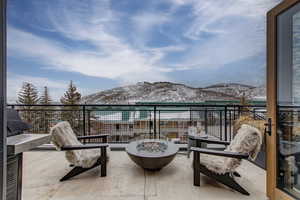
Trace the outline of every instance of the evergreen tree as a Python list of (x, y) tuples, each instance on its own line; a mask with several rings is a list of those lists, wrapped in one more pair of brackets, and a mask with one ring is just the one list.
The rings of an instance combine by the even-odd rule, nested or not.
[[(80, 119), (80, 107), (75, 105), (80, 104), (81, 96), (82, 95), (78, 92), (76, 87), (73, 83), (73, 81), (70, 81), (69, 87), (67, 91), (65, 92), (63, 96), (60, 100), (61, 102), (64, 106), (63, 108), (64, 110), (61, 115), (62, 119), (62, 120), (67, 121), (70, 123), (74, 130), (78, 130), (80, 125), (79, 121)], [(78, 123), (75, 122), (77, 121)]]
[(17, 103), (19, 104), (30, 105), (34, 105), (38, 103), (39, 101), (38, 92), (35, 86), (32, 84), (28, 82), (24, 82), (20, 91), (19, 91)]
[(40, 104), (44, 106), (40, 106), (41, 110), (45, 110), (38, 113), (40, 114), (38, 122), (39, 128), (39, 130), (43, 130), (46, 133), (48, 133), (50, 128), (51, 115), (51, 111), (47, 111), (52, 108), (51, 107), (46, 105), (50, 105), (52, 102), (52, 100), (49, 94), (49, 90), (48, 89), (46, 85), (42, 94), (39, 101), (39, 105)]
[(20, 113), (23, 119), (29, 123), (33, 124), (35, 120), (35, 118), (34, 113), (31, 111), (33, 108), (34, 107), (29, 105), (36, 105), (39, 101), (38, 92), (35, 86), (32, 84), (28, 82), (24, 82), (21, 89), (18, 94), (18, 98), (17, 103), (19, 104), (23, 104), (22, 108), (25, 110)]
[(73, 83), (73, 81), (70, 81), (69, 87), (67, 91), (65, 92), (63, 97), (62, 97), (60, 101), (61, 101), (62, 104), (67, 105), (74, 105), (79, 104), (81, 99), (81, 95), (77, 90), (76, 86)]
[(50, 105), (52, 101), (52, 100), (49, 94), (49, 91), (46, 85), (44, 88), (44, 89), (43, 93), (40, 98), (39, 103), (43, 105)]

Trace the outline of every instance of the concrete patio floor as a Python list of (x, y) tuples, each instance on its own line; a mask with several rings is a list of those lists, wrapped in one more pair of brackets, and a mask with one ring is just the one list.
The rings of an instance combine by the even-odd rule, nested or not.
[(110, 160), (108, 166), (108, 172), (106, 177), (99, 177), (99, 168), (92, 170), (65, 182), (59, 182), (59, 179), (67, 173), (70, 169), (64, 157), (64, 152), (49, 151), (26, 152), (24, 155), (23, 188), (23, 200), (116, 200), (165, 200), (169, 199), (176, 200), (192, 200), (196, 199), (209, 200), (266, 200), (265, 189), (265, 171), (246, 161), (244, 161), (242, 165), (238, 170), (243, 177), (236, 180), (250, 192), (251, 196), (245, 196), (231, 190), (209, 178), (204, 176), (201, 177), (201, 186), (197, 187), (193, 186), (193, 171), (191, 167), (192, 159), (188, 159), (185, 155), (178, 155), (170, 165), (158, 172), (147, 172), (136, 166), (123, 151), (114, 151), (110, 152)]

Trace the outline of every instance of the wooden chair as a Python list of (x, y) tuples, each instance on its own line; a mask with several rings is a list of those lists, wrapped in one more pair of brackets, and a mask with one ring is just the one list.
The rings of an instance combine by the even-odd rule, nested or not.
[[(101, 166), (101, 177), (106, 176), (107, 166), (106, 168), (107, 162), (107, 149), (108, 145), (107, 142), (107, 134), (97, 135), (82, 136), (76, 137), (69, 123), (65, 121), (64, 122), (60, 122), (53, 127), (52, 127), (50, 132), (52, 136), (52, 143), (56, 146), (57, 150), (63, 151), (67, 152), (65, 154), (66, 158), (70, 164), (70, 166), (74, 167), (70, 172), (60, 179), (60, 181), (64, 181), (69, 179), (73, 177), (96, 167)], [(95, 139), (98, 138), (102, 138), (102, 144), (83, 144), (78, 140)]]
[[(221, 151), (209, 149), (194, 147), (190, 148), (193, 152), (193, 159), (194, 181), (194, 186), (200, 186), (200, 173), (212, 178), (225, 185), (245, 195), (250, 195), (247, 191), (235, 181), (234, 177), (240, 175), (236, 173), (236, 168), (240, 166), (243, 159), (250, 159), (254, 160), (259, 152), (261, 147), (263, 135), (260, 131), (254, 127), (247, 125), (242, 125), (235, 137), (230, 143), (224, 151)], [(227, 145), (227, 142), (223, 142), (216, 140), (206, 140), (201, 141), (203, 142), (219, 144)]]

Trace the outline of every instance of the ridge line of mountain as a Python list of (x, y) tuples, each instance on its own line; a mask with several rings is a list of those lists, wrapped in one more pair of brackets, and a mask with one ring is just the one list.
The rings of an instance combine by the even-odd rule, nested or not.
[(238, 100), (242, 96), (246, 96), (250, 98), (253, 98), (257, 96), (261, 97), (265, 97), (265, 87), (257, 87), (249, 85), (236, 83), (220, 83), (205, 87), (193, 87), (186, 85), (182, 83), (174, 83), (164, 81), (166, 82), (156, 82), (152, 83), (148, 82), (139, 82), (135, 84), (118, 87), (94, 93), (83, 97), (81, 102), (88, 103), (123, 103), (146, 102), (201, 102), (209, 100)]

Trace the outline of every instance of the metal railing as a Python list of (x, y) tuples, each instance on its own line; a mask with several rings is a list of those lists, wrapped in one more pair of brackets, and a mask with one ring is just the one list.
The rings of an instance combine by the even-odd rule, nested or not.
[[(158, 138), (173, 139), (180, 143), (187, 143), (188, 126), (201, 126), (210, 135), (217, 137), (221, 140), (231, 141), (233, 134), (233, 125), (235, 120), (242, 114), (246, 112), (250, 113), (257, 118), (263, 118), (265, 113), (265, 105), (259, 105), (244, 106), (238, 105), (216, 105), (194, 104), (186, 103), (188, 104), (145, 104), (123, 105), (89, 105), (85, 104), (81, 105), (24, 105), (12, 104), (8, 106), (18, 111), (23, 120), (29, 122), (32, 126), (31, 133), (48, 133), (51, 127), (60, 121), (69, 121), (74, 131), (78, 136), (100, 134), (110, 134), (109, 142), (114, 143), (124, 143), (143, 138)], [(96, 142), (96, 140), (91, 140), (87, 142)]]

